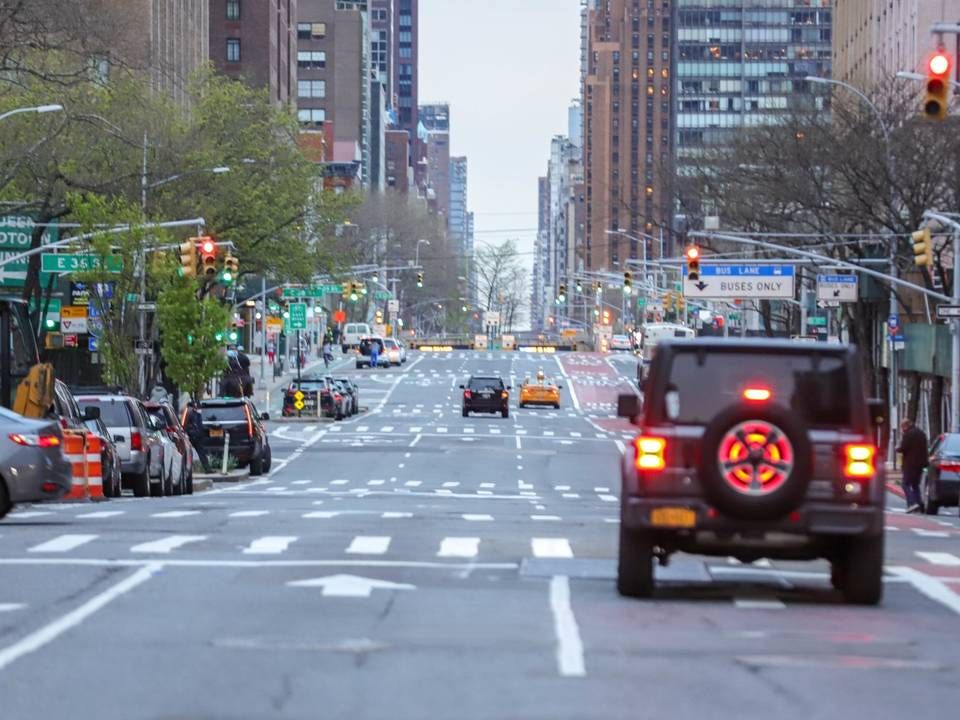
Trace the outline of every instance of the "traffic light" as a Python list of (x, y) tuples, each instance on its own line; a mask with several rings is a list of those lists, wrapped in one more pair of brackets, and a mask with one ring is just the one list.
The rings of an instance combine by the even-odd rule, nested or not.
[(575, 282), (575, 289), (577, 294), (582, 294), (583, 292), (583, 285), (581, 280), (577, 279)]
[(923, 103), (923, 115), (928, 119), (942, 121), (946, 118), (948, 110), (949, 100), (951, 61), (950, 57), (943, 49), (939, 49), (930, 56), (927, 62), (926, 85), (926, 91)]
[(354, 282), (350, 282), (350, 291), (349, 298), (351, 302), (357, 302), (359, 298), (359, 292), (358, 283)]
[(197, 246), (201, 240), (200, 238), (189, 238), (188, 241), (181, 243), (179, 247), (180, 263), (181, 266), (179, 271), (180, 277), (196, 277), (198, 261)]
[(200, 238), (200, 252), (202, 273), (205, 279), (212, 279), (217, 273), (217, 244), (212, 238), (208, 237)]
[(632, 291), (632, 274), (629, 270), (624, 272), (623, 289), (624, 294), (630, 294)]
[(685, 254), (687, 269), (688, 271), (687, 276), (689, 280), (694, 281), (699, 280), (700, 274), (700, 249), (695, 245), (691, 245), (686, 249)]
[(559, 290), (557, 299), (560, 304), (566, 302), (566, 296), (567, 292), (565, 283), (559, 283)]
[(221, 277), (225, 284), (230, 284), (236, 281), (239, 276), (239, 262), (237, 258), (228, 252), (224, 260), (224, 268)]
[(375, 313), (375, 320), (376, 324), (382, 324), (383, 322), (383, 313), (381, 309), (377, 309)]
[(931, 230), (927, 227), (920, 230), (916, 231), (911, 234), (915, 265), (922, 267), (933, 267), (933, 251)]
[(417, 288), (423, 288), (424, 281), (424, 277), (422, 272), (418, 272), (417, 275)]
[(602, 282), (596, 280), (593, 284), (594, 289), (594, 293), (598, 295), (602, 293)]

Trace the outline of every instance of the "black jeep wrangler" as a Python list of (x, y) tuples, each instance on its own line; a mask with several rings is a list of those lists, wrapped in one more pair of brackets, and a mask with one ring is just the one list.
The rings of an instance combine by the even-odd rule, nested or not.
[(882, 597), (885, 486), (884, 471), (874, 440), (874, 425), (883, 421), (882, 404), (867, 400), (858, 351), (849, 345), (705, 338), (662, 342), (652, 362), (641, 407), (638, 395), (620, 395), (618, 414), (630, 418), (641, 430), (623, 457), (618, 589), (623, 596), (648, 597), (654, 590), (654, 559), (665, 564), (673, 552), (733, 557), (748, 563), (761, 558), (796, 560), (826, 558), (832, 565), (832, 582), (848, 602), (876, 605)]

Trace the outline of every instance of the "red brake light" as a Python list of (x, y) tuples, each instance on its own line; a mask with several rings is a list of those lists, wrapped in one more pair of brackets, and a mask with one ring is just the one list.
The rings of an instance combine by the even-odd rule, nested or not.
[(506, 391), (502, 391), (501, 395), (502, 399), (506, 399), (509, 397), (509, 393)]
[(744, 390), (742, 394), (744, 399), (750, 402), (764, 402), (769, 401), (772, 395), (771, 391), (767, 388), (759, 387), (749, 387)]
[(56, 447), (60, 445), (60, 440), (57, 436), (51, 435), (23, 434), (10, 434), (9, 439), (18, 445), (39, 447), (43, 448)]
[(664, 454), (666, 446), (666, 440), (660, 437), (642, 436), (637, 436), (634, 441), (634, 446), (636, 451), (635, 466), (637, 470), (649, 472), (663, 470), (666, 466)]
[(848, 478), (870, 478), (874, 476), (876, 471), (874, 461), (876, 453), (876, 449), (873, 445), (861, 444), (849, 444), (844, 446), (844, 454), (845, 458), (844, 469), (844, 476)]
[(142, 440), (142, 436), (139, 431), (135, 431), (131, 433), (131, 449), (135, 451), (141, 451), (143, 448)]
[(473, 396), (471, 390), (467, 389), (468, 390), (464, 390), (464, 394), (463, 395), (465, 399), (469, 399)]
[(949, 472), (960, 472), (960, 462), (942, 461), (935, 461), (934, 466), (939, 470)]

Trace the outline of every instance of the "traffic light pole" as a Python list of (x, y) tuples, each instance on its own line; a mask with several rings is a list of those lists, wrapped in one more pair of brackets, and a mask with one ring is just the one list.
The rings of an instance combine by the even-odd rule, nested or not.
[[(952, 338), (951, 367), (951, 397), (950, 432), (955, 433), (960, 432), (960, 318), (956, 318), (951, 321)], [(924, 217), (946, 225), (952, 228), (953, 247), (952, 305), (960, 305), (960, 222), (945, 215), (936, 212), (926, 211)]]

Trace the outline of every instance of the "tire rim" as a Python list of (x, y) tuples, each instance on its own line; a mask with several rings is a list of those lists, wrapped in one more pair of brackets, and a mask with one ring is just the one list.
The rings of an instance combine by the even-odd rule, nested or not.
[(738, 493), (754, 497), (766, 496), (778, 490), (790, 477), (794, 468), (795, 456), (793, 445), (782, 430), (772, 423), (761, 420), (749, 420), (731, 427), (723, 437), (719, 446), (717, 459), (720, 475), (726, 483)]

